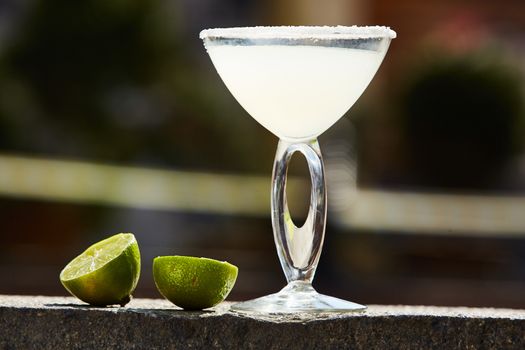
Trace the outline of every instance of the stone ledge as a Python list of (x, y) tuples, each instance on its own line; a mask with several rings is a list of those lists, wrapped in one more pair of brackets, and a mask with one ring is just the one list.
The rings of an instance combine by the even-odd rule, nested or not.
[(293, 349), (329, 348), (386, 349), (525, 349), (525, 310), (477, 308), (455, 308), (412, 306), (371, 306), (363, 313), (330, 315), (324, 314), (315, 316), (304, 314), (284, 316), (242, 316), (228, 311), (230, 303), (223, 303), (210, 311), (188, 312), (180, 310), (167, 301), (158, 299), (136, 299), (123, 308), (114, 307), (104, 308), (89, 307), (70, 297), (16, 296), (0, 296), (0, 349), (65, 349), (69, 348), (98, 349), (110, 348), (121, 349), (161, 349), (165, 348), (274, 349), (280, 348)]

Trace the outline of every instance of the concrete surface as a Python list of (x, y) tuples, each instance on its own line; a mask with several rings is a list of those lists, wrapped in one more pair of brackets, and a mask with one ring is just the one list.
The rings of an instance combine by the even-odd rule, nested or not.
[(418, 306), (370, 306), (364, 313), (310, 315), (306, 314), (282, 315), (258, 315), (244, 316), (229, 312), (229, 303), (223, 303), (211, 310), (199, 312), (182, 311), (167, 301), (158, 299), (135, 299), (125, 307), (92, 308), (71, 297), (15, 296), (0, 295), (0, 349), (198, 349), (322, 349), (512, 349), (525, 349), (525, 310), (478, 308), (453, 308)]

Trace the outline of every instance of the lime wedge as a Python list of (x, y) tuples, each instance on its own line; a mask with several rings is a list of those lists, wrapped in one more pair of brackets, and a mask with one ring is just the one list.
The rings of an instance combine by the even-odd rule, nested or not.
[(97, 306), (102, 306), (118, 304), (122, 306), (128, 303), (138, 281), (140, 273), (140, 254), (137, 242), (133, 234), (129, 233), (120, 233), (94, 244), (66, 265), (60, 274), (60, 280), (63, 285), (70, 293), (86, 303)]
[(223, 301), (230, 292), (234, 285), (238, 274), (238, 268), (232, 264), (211, 259), (185, 256), (165, 256), (155, 258), (153, 262), (153, 272), (154, 280), (158, 290), (163, 296), (174, 304), (186, 310), (200, 310), (214, 306)]

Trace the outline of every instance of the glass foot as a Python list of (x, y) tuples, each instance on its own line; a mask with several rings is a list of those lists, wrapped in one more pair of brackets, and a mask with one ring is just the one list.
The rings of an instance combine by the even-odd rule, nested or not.
[(304, 312), (311, 313), (323, 313), (332, 312), (336, 313), (362, 311), (366, 309), (366, 306), (336, 298), (320, 294), (312, 287), (310, 283), (299, 281), (289, 282), (287, 286), (277, 293), (244, 302), (237, 303), (231, 306), (231, 310), (242, 313), (258, 313), (271, 314)]

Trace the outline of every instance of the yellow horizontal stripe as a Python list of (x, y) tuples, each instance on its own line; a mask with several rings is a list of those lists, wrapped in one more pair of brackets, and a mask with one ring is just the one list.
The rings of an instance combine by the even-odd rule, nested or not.
[[(207, 212), (213, 213), (259, 215), (270, 216), (270, 176), (239, 176), (235, 175), (191, 172), (97, 164), (86, 162), (46, 159), (8, 155), (0, 155), (0, 195), (81, 203), (96, 203), (141, 208)], [(301, 186), (301, 180), (291, 179), (292, 187)], [(290, 193), (291, 198), (298, 196)]]

